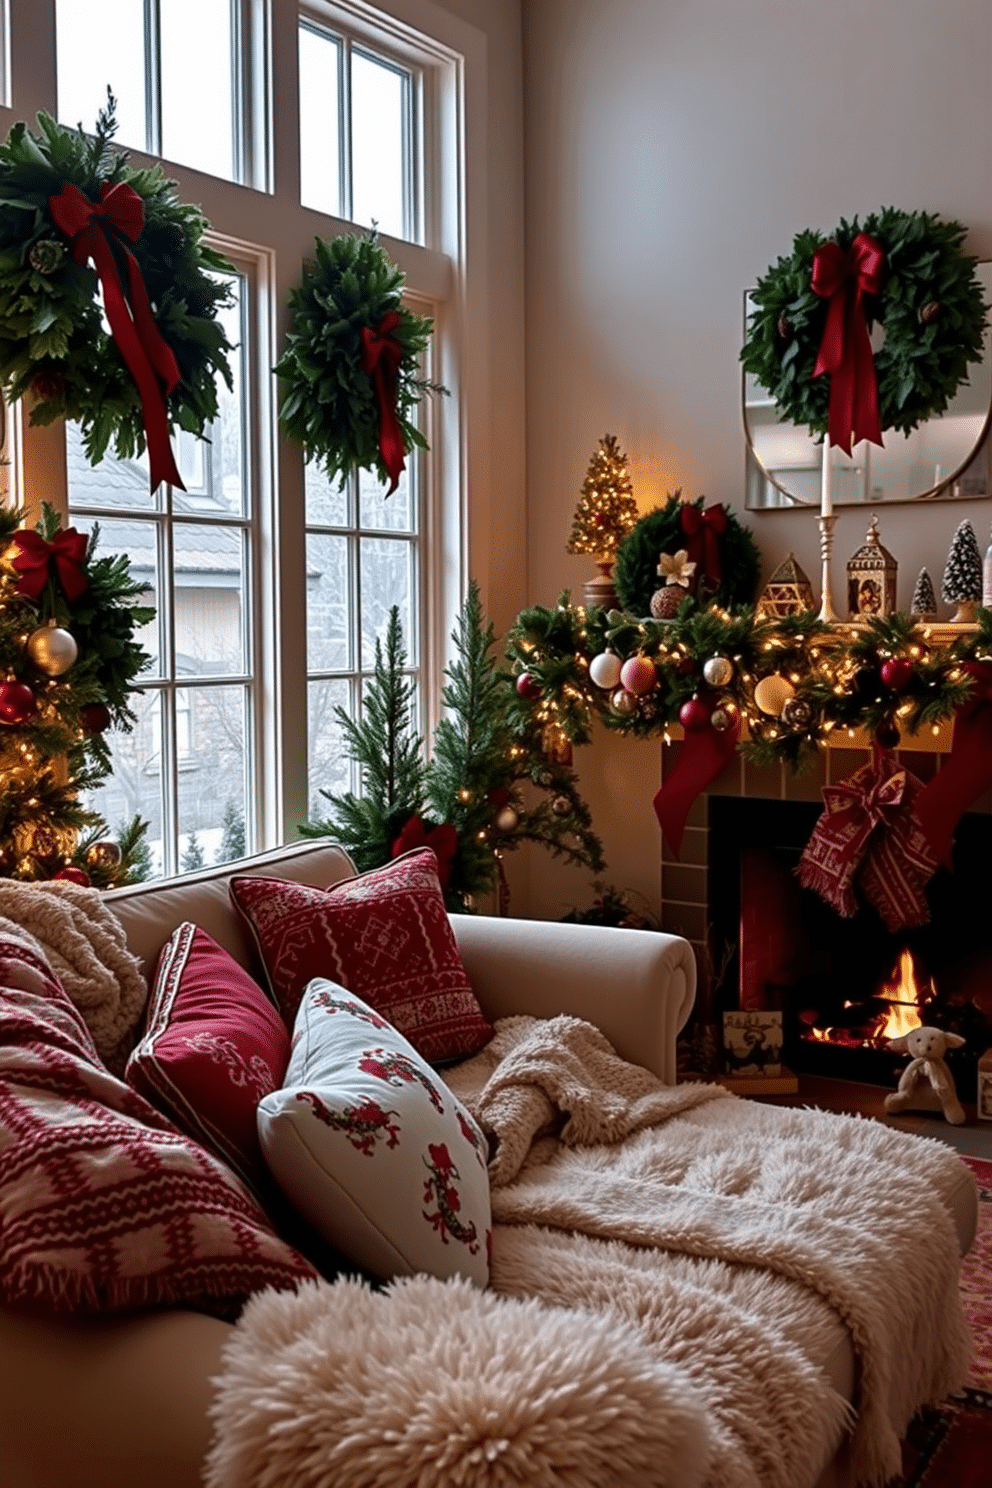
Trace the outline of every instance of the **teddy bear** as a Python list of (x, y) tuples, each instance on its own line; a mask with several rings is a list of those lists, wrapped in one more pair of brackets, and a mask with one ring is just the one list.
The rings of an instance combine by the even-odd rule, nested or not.
[(961, 1047), (966, 1042), (961, 1036), (932, 1027), (919, 1027), (902, 1036), (887, 1040), (887, 1047), (895, 1052), (911, 1054), (911, 1061), (901, 1075), (897, 1090), (886, 1096), (884, 1103), (886, 1111), (895, 1113), (908, 1109), (942, 1109), (947, 1122), (957, 1125), (965, 1122), (965, 1113), (957, 1098), (954, 1080), (943, 1057), (947, 1051)]

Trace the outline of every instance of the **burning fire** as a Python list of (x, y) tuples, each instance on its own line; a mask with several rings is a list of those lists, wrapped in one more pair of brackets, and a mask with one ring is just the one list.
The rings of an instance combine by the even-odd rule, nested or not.
[(921, 1026), (919, 1008), (933, 995), (933, 986), (931, 981), (924, 987), (918, 978), (914, 959), (910, 950), (905, 947), (900, 954), (897, 965), (890, 978), (879, 990), (877, 995), (892, 1003), (885, 1016), (885, 1021), (875, 1036), (875, 1041), (881, 1043), (891, 1038), (902, 1037), (913, 1029)]

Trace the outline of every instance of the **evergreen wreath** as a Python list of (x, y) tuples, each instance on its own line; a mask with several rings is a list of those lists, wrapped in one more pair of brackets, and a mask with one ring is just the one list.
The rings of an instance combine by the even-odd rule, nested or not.
[(410, 416), (425, 392), (444, 393), (448, 390), (418, 375), (420, 360), (429, 343), (434, 321), (409, 310), (400, 301), (405, 275), (380, 246), (375, 228), (365, 235), (347, 234), (327, 240), (316, 238), (314, 259), (304, 265), (302, 282), (290, 295), (291, 328), (275, 371), (287, 384), (279, 416), (288, 434), (302, 444), (306, 458), (322, 465), (332, 482), (360, 469), (375, 470), (384, 485), (391, 479), (380, 453), (379, 411), (373, 377), (363, 369), (363, 328), (378, 329), (391, 312), (398, 318), (390, 334), (401, 347), (396, 376), (395, 409), (405, 454), (430, 446)]
[[(39, 112), (37, 136), (18, 121), (0, 148), (0, 379), (9, 402), (32, 393), (31, 423), (45, 425), (63, 417), (80, 421), (86, 457), (97, 464), (112, 442), (121, 459), (139, 456), (146, 444), (140, 393), (102, 318), (96, 273), (88, 264), (77, 262), (51, 213), (50, 202), (70, 182), (95, 203), (107, 187), (125, 183), (143, 199), (144, 226), (138, 239), (126, 242), (141, 269), (158, 329), (174, 353), (182, 377), (167, 399), (168, 423), (199, 436), (218, 413), (216, 374), (233, 386), (226, 355), (231, 348), (216, 313), (231, 297), (223, 276), (234, 268), (202, 239), (208, 223), (197, 206), (182, 202), (159, 166), (131, 170), (127, 154), (110, 147), (116, 128), (115, 101), (108, 88), (108, 105), (99, 114), (94, 135), (63, 126)], [(120, 270), (122, 261), (112, 227), (106, 231)]]
[[(681, 524), (681, 513), (686, 504), (703, 510), (705, 498), (701, 497), (692, 503), (684, 503), (677, 491), (663, 505), (646, 514), (625, 538), (618, 551), (614, 569), (614, 586), (624, 609), (635, 616), (649, 615), (651, 596), (664, 582), (658, 576), (659, 557), (663, 553), (673, 554), (689, 546)], [(707, 602), (731, 608), (753, 603), (757, 590), (761, 565), (760, 555), (752, 533), (726, 508), (726, 530), (720, 538), (722, 581), (714, 593), (707, 596)]]
[[(866, 321), (884, 326), (885, 342), (874, 354), (881, 431), (892, 428), (907, 434), (928, 418), (942, 412), (967, 376), (968, 365), (981, 359), (988, 308), (975, 269), (978, 260), (961, 249), (967, 229), (959, 222), (941, 220), (936, 214), (883, 208), (863, 219), (843, 220), (828, 236), (846, 252), (861, 231), (875, 238), (885, 253), (884, 282), (878, 295), (864, 297)], [(809, 229), (796, 235), (790, 257), (782, 257), (760, 278), (751, 296), (754, 304), (741, 357), (744, 367), (773, 398), (782, 418), (819, 436), (828, 431), (830, 375), (813, 376), (828, 311), (828, 301), (812, 290), (813, 256), (826, 239)]]

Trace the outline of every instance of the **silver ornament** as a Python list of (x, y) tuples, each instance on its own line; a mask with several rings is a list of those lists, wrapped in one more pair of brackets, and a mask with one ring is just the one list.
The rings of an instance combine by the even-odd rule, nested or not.
[(808, 728), (813, 719), (813, 708), (807, 699), (799, 697), (795, 697), (787, 700), (783, 707), (781, 716), (784, 724), (788, 727), (799, 730)]
[(621, 686), (613, 692), (610, 699), (610, 709), (616, 715), (622, 717), (630, 717), (637, 711), (638, 700), (635, 695)]
[(734, 666), (729, 658), (717, 655), (710, 658), (703, 665), (703, 676), (705, 681), (709, 686), (717, 688), (726, 687), (730, 682), (734, 674)]
[(119, 866), (122, 860), (122, 851), (120, 846), (117, 842), (110, 840), (95, 841), (86, 851), (85, 858), (88, 867), (98, 867), (113, 868)]
[(505, 805), (498, 811), (494, 819), (494, 825), (500, 833), (509, 833), (515, 830), (519, 823), (519, 815), (513, 806)]
[(70, 632), (57, 626), (52, 620), (34, 631), (28, 639), (26, 648), (28, 656), (35, 665), (48, 676), (56, 677), (67, 673), (78, 657), (78, 646)]
[(718, 732), (723, 732), (732, 727), (734, 720), (733, 716), (725, 708), (718, 706), (711, 715), (710, 719), (710, 723), (714, 730)]
[(560, 795), (553, 798), (550, 804), (551, 812), (557, 817), (564, 818), (570, 815), (572, 808), (570, 800), (565, 796)]

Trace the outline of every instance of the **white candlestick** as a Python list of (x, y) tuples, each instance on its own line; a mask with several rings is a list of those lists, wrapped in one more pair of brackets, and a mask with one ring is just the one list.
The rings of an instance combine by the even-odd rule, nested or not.
[(833, 516), (832, 469), (832, 462), (830, 456), (830, 446), (829, 435), (825, 433), (822, 444), (821, 493), (821, 517), (826, 518)]

